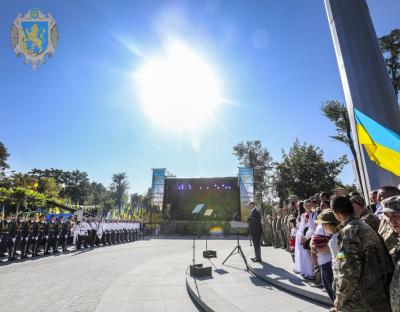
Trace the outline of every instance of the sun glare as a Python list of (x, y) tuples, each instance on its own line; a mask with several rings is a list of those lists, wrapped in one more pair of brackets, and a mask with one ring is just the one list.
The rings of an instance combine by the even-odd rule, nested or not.
[(156, 125), (167, 129), (178, 130), (199, 130), (205, 126), (211, 120), (222, 101), (220, 82), (214, 70), (202, 56), (181, 42), (177, 41), (173, 41), (168, 44), (163, 55), (147, 59), (143, 65), (136, 73), (140, 102), (146, 114)]

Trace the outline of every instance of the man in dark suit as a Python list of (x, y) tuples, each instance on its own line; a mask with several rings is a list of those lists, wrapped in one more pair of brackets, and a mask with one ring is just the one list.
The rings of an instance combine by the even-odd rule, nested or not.
[(248, 205), (250, 212), (248, 219), (249, 229), (251, 236), (254, 248), (255, 254), (255, 258), (250, 258), (254, 262), (260, 262), (262, 261), (261, 256), (261, 248), (260, 246), (261, 242), (261, 238), (263, 231), (262, 229), (261, 216), (260, 212), (256, 209), (255, 204), (254, 202), (250, 202)]

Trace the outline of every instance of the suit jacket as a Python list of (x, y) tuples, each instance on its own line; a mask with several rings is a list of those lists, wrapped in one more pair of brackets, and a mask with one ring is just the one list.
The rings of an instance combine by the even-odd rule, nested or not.
[(260, 237), (263, 232), (261, 220), (261, 216), (260, 212), (256, 209), (253, 209), (250, 213), (248, 220), (250, 234), (255, 237)]

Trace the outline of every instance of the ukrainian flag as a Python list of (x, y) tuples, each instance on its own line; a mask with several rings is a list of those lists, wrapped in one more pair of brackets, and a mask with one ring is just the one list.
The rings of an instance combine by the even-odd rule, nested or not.
[(363, 144), (371, 160), (375, 162), (379, 166), (389, 171), (398, 176), (400, 176), (400, 135), (383, 126), (361, 112), (355, 109), (355, 115), (359, 144)]

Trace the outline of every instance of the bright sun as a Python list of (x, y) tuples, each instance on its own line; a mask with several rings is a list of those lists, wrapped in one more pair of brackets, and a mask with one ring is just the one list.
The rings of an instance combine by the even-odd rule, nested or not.
[(135, 76), (139, 87), (139, 93), (140, 101), (147, 116), (157, 125), (167, 129), (178, 130), (189, 130), (198, 131), (210, 122), (216, 111), (222, 102), (220, 82), (214, 70), (203, 57), (181, 42), (177, 41), (172, 41), (166, 47), (164, 55), (157, 57), (147, 59), (141, 68), (137, 71)]

